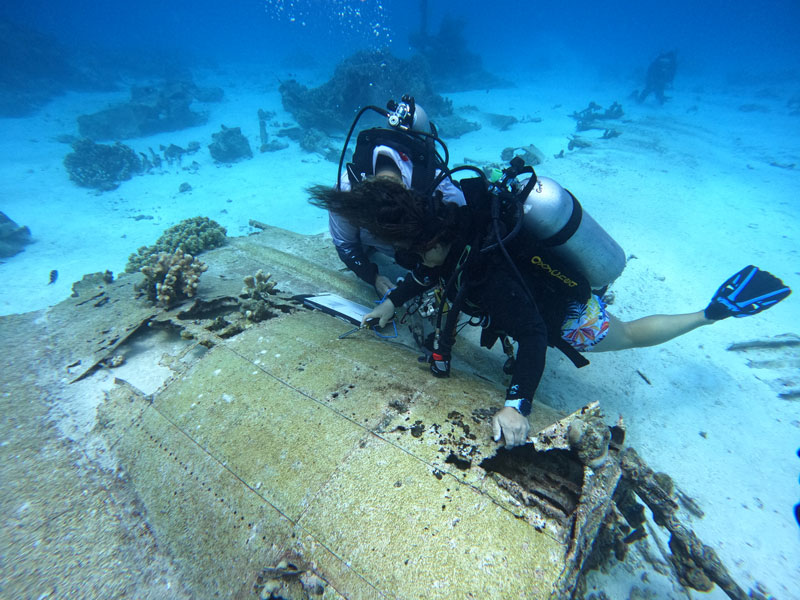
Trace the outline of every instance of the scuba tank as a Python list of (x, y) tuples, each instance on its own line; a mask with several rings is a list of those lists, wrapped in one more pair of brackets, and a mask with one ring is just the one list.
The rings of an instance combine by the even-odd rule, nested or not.
[(530, 259), (531, 263), (557, 277), (561, 274), (552, 270), (549, 264), (534, 250), (544, 247), (559, 259), (583, 275), (588, 281), (592, 289), (599, 290), (611, 284), (622, 272), (626, 263), (625, 253), (616, 241), (584, 210), (574, 195), (552, 179), (539, 176), (523, 203), (523, 218), (518, 240), (519, 246), (530, 248), (532, 255)]

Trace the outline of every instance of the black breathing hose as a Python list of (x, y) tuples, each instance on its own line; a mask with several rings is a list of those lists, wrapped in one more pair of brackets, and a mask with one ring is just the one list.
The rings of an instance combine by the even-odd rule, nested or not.
[(528, 298), (531, 303), (536, 306), (535, 299), (524, 278), (506, 249), (503, 239), (501, 239), (501, 235), (499, 227), (499, 219), (494, 221), (495, 234), (498, 240), (499, 241), (495, 245), (500, 247), (503, 254)]
[(341, 174), (347, 149), (352, 135), (358, 122), (363, 114), (368, 110), (372, 110), (380, 114), (385, 117), (389, 117), (389, 113), (385, 110), (371, 104), (360, 109), (353, 121), (346, 137), (339, 160), (337, 176), (337, 184), (336, 189), (341, 192)]

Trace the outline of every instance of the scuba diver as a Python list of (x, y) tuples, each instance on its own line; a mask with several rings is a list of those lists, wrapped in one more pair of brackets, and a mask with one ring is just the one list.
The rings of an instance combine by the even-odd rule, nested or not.
[(640, 103), (644, 102), (648, 95), (652, 93), (655, 95), (659, 103), (663, 105), (668, 98), (665, 95), (665, 89), (671, 85), (676, 73), (676, 66), (677, 60), (675, 51), (670, 51), (661, 54), (652, 61), (647, 70), (645, 87), (637, 97), (637, 101)]
[[(361, 323), (376, 319), (380, 328), (391, 320), (397, 307), (438, 285), (448, 302), (440, 302), (434, 332), (428, 342), (430, 371), (437, 377), (447, 377), (460, 313), (470, 316), (469, 324), (482, 326), (481, 345), (490, 348), (500, 339), (514, 338), (518, 352), (506, 364), (512, 377), (503, 407), (493, 416), (493, 438), (510, 448), (526, 443), (533, 397), (543, 373), (547, 345), (560, 349), (579, 367), (588, 363), (582, 352), (608, 351), (657, 345), (724, 318), (754, 315), (776, 304), (792, 292), (779, 278), (750, 265), (721, 285), (704, 311), (674, 315), (654, 315), (625, 323), (610, 315), (602, 298), (605, 289), (625, 268), (625, 252), (583, 209), (576, 198), (552, 179), (540, 177), (517, 156), (506, 169), (487, 177), (481, 169), (467, 165), (450, 170), (444, 167), (425, 193), (390, 178), (365, 178), (347, 190), (318, 186), (310, 188), (311, 203), (337, 214), (403, 254), (416, 259), (411, 271)], [(467, 204), (446, 203), (436, 185), (459, 171), (469, 171), (475, 176), (458, 180)]]
[[(365, 130), (358, 135), (352, 163), (347, 164), (346, 179), (342, 179), (342, 164), (347, 145), (346, 141), (340, 162), (337, 189), (346, 191), (368, 177), (389, 178), (407, 187), (424, 192), (441, 172), (445, 162), (436, 151), (437, 130), (422, 107), (417, 105), (412, 97), (404, 96), (400, 103), (392, 102), (388, 116), (390, 126), (386, 128), (377, 127)], [(379, 267), (369, 259), (376, 251), (396, 261), (395, 249), (374, 237), (367, 229), (353, 225), (342, 214), (331, 211), (329, 215), (329, 230), (339, 257), (349, 269), (361, 279), (375, 288), (380, 298), (394, 285), (390, 278), (379, 272)], [(460, 205), (466, 204), (462, 193), (447, 176), (439, 182), (436, 189), (441, 192), (444, 201)], [(357, 121), (357, 117), (348, 135), (348, 141)]]

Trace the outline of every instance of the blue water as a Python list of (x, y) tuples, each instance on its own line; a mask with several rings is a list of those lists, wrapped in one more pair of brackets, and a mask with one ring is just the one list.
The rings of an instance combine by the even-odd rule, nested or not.
[[(800, 38), (795, 31), (800, 20), (800, 3), (793, 1), (752, 2), (716, 0), (669, 2), (518, 2), (438, 1), (428, 1), (429, 31), (435, 32), (443, 14), (463, 18), (471, 49), (497, 69), (536, 69), (538, 63), (556, 64), (564, 51), (575, 55), (589, 68), (622, 71), (644, 64), (660, 50), (678, 49), (683, 72), (711, 78), (797, 76)], [(26, 1), (3, 2), (0, 15), (38, 31), (49, 33), (69, 47), (86, 47), (102, 53), (104, 48), (135, 53), (162, 51), (191, 57), (258, 62), (302, 49), (325, 48), (323, 60), (337, 60), (359, 48), (386, 47), (399, 56), (409, 55), (408, 36), (420, 28), (419, 2), (380, 2), (291, 0), (181, 1), (102, 2), (98, 0)]]

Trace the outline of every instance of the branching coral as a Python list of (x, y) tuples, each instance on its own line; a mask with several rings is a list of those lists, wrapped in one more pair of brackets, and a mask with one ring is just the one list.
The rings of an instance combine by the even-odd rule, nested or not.
[(278, 292), (275, 290), (276, 282), (271, 280), (271, 274), (264, 274), (262, 270), (258, 270), (254, 276), (246, 276), (244, 279), (245, 286), (240, 293), (241, 303), (241, 311), (247, 320), (258, 322), (275, 316), (273, 302), (269, 296), (274, 295)]
[(207, 268), (206, 264), (198, 260), (190, 254), (186, 254), (179, 249), (171, 253), (162, 252), (152, 258), (150, 264), (140, 268), (146, 279), (140, 287), (152, 302), (167, 308), (178, 301), (193, 297), (196, 293), (200, 276)]
[(155, 245), (139, 248), (137, 253), (131, 255), (126, 266), (126, 272), (137, 272), (141, 267), (150, 263), (152, 258), (162, 252), (171, 253), (178, 249), (193, 255), (224, 245), (226, 240), (226, 229), (214, 221), (206, 217), (197, 217), (184, 220), (174, 226), (169, 228), (160, 236)]

